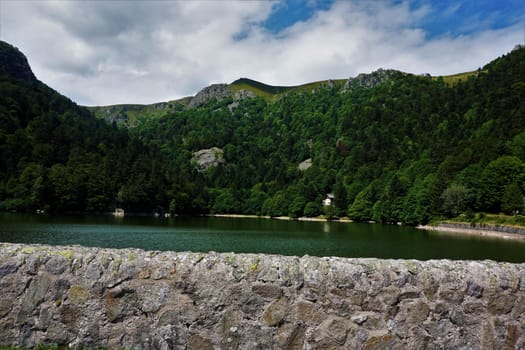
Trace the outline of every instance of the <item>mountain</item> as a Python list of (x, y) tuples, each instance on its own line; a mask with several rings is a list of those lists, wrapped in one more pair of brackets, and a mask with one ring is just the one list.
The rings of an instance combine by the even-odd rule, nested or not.
[[(181, 99), (145, 105), (135, 104), (129, 104), (87, 107), (99, 118), (111, 123), (115, 122), (118, 126), (134, 128), (142, 124), (148, 119), (161, 117), (167, 114), (178, 110), (195, 108), (214, 100), (218, 100), (231, 97), (236, 101), (247, 98), (260, 97), (269, 102), (274, 102), (288, 93), (295, 92), (310, 92), (319, 88), (336, 85), (345, 90), (356, 84), (362, 87), (373, 87), (385, 80), (393, 74), (406, 74), (392, 70), (380, 69), (368, 74), (362, 73), (357, 76), (345, 79), (317, 81), (294, 86), (273, 86), (247, 78), (240, 78), (229, 84), (213, 84), (200, 90), (195, 96), (189, 96)], [(433, 79), (441, 79), (449, 84), (454, 84), (478, 73), (475, 71), (440, 77), (433, 77)]]
[(14, 47), (5, 42), (0, 41), (0, 75), (8, 76), (14, 79), (21, 80), (27, 82), (32, 82), (37, 81), (32, 71), (24, 54)]
[(220, 100), (226, 98), (232, 98), (236, 101), (247, 98), (260, 97), (268, 101), (274, 101), (287, 93), (295, 91), (308, 91), (327, 84), (332, 84), (336, 83), (343, 86), (346, 80), (331, 80), (309, 83), (303, 85), (293, 86), (272, 86), (247, 78), (241, 78), (229, 84), (213, 84), (200, 90), (195, 96), (190, 96), (179, 99), (166, 102), (161, 102), (147, 105), (133, 104), (128, 104), (104, 106), (98, 106), (86, 107), (91, 111), (99, 118), (111, 123), (115, 122), (118, 126), (134, 128), (142, 124), (148, 119), (161, 117), (169, 113), (185, 109), (190, 109), (199, 107), (211, 101)]
[(0, 42), (0, 211), (31, 211), (38, 210), (63, 212), (86, 211), (100, 212), (113, 210), (117, 205), (132, 211), (151, 211), (162, 204), (166, 178), (175, 177), (164, 165), (166, 161), (155, 156), (155, 152), (125, 130), (119, 130), (94, 117), (90, 111), (77, 105), (36, 79), (24, 55), (16, 48), (5, 42)]
[[(158, 118), (150, 118), (133, 131), (147, 144), (155, 145), (179, 167), (186, 166), (192, 155), (204, 150), (220, 149), (223, 162), (199, 174), (199, 182), (204, 183), (207, 211), (221, 213), (245, 213), (271, 215), (317, 215), (327, 210), (327, 215), (346, 215), (355, 220), (389, 222), (422, 223), (439, 216), (449, 216), (476, 211), (493, 212), (519, 210), (522, 206), (514, 204), (524, 188), (525, 124), (523, 98), (525, 50), (516, 50), (475, 71), (447, 77), (418, 76), (391, 70), (380, 70), (343, 81), (328, 81), (296, 87), (273, 87), (244, 78), (231, 84), (219, 84), (203, 90), (199, 104), (172, 112)], [(321, 202), (329, 192), (334, 194), (334, 207), (322, 208)], [(236, 98), (234, 90), (252, 92), (243, 94), (243, 98)], [(174, 208), (185, 200), (175, 198)]]
[[(0, 76), (0, 115), (2, 119), (0, 134), (0, 210), (32, 210), (42, 208), (58, 211), (105, 211), (118, 206), (131, 211), (169, 211), (176, 214), (231, 213), (302, 216), (347, 216), (357, 221), (399, 222), (410, 224), (426, 223), (433, 218), (478, 212), (514, 212), (522, 209), (525, 177), (525, 50), (521, 47), (475, 71), (447, 77), (419, 76), (386, 69), (343, 80), (325, 81), (291, 87), (271, 86), (244, 78), (229, 84), (215, 84), (186, 99), (146, 106), (128, 105), (87, 108), (80, 107), (39, 82), (20, 78), (19, 69), (5, 68)], [(12, 51), (10, 59), (2, 57), (2, 62), (12, 62), (13, 67), (21, 65), (23, 60)], [(329, 193), (333, 205), (321, 206)]]

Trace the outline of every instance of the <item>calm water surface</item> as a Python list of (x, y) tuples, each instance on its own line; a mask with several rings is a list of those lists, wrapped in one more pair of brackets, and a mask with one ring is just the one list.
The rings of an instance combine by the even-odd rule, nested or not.
[(499, 239), (483, 238), (475, 236), (447, 235), (390, 225), (325, 222), (309, 222), (260, 219), (198, 217), (181, 217), (166, 219), (143, 217), (126, 217), (118, 220), (110, 216), (45, 216), (14, 214), (0, 214), (0, 242), (93, 246), (117, 248), (133, 247), (148, 250), (241, 252), (295, 255), (392, 258), (437, 259), (488, 259), (513, 262), (525, 262), (525, 242)]

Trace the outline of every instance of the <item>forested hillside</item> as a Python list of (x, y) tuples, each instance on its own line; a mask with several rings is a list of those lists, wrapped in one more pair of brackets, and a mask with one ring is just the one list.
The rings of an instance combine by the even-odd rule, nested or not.
[(36, 79), (33, 75), (23, 54), (7, 43), (0, 41), (0, 211), (33, 211), (38, 209), (53, 211), (108, 211), (120, 206), (139, 211), (151, 211), (165, 202), (164, 188), (171, 180), (163, 162), (156, 156), (154, 151), (135, 137), (130, 136), (126, 130), (120, 130), (97, 119), (86, 109), (77, 105)]
[[(520, 49), (491, 63), (466, 80), (451, 86), (442, 79), (391, 72), (385, 81), (376, 80), (376, 84), (366, 84), (366, 78), (346, 84), (327, 84), (316, 87), (314, 91), (292, 91), (274, 101), (257, 97), (237, 101), (238, 106), (230, 111), (233, 99), (223, 99), (198, 108), (178, 112), (150, 121), (136, 132), (145, 143), (158, 146), (177, 168), (189, 167), (193, 151), (217, 146), (224, 150), (225, 163), (198, 175), (193, 181), (200, 182), (209, 211), (219, 213), (244, 213), (269, 215), (314, 216), (326, 212), (330, 215), (348, 215), (351, 219), (416, 224), (440, 215), (454, 215), (468, 211), (507, 212), (521, 208), (524, 181), (525, 133), (525, 50)], [(184, 191), (175, 191), (173, 207), (176, 211), (183, 211), (188, 202)], [(321, 202), (327, 193), (335, 193), (335, 208), (321, 208)], [(298, 169), (299, 162), (312, 158), (312, 166), (304, 172)]]
[[(194, 108), (180, 106), (166, 110), (159, 116), (143, 118), (131, 129), (107, 125), (41, 83), (22, 80), (4, 73), (0, 78), (1, 148), (1, 174), (0, 200), (3, 210), (45, 208), (59, 211), (70, 210), (105, 211), (120, 206), (133, 211), (163, 210), (179, 214), (210, 213), (231, 213), (302, 216), (348, 216), (355, 220), (419, 224), (439, 216), (454, 216), (475, 211), (490, 212), (511, 212), (522, 209), (525, 181), (525, 49), (518, 49), (496, 60), (460, 81), (451, 82), (440, 78), (412, 75), (394, 71), (379, 71), (350, 80), (318, 83), (295, 89), (281, 89), (278, 96), (266, 85), (245, 79), (240, 81), (246, 90), (257, 84), (258, 93), (245, 93), (207, 102)], [(223, 151), (221, 162), (198, 172), (193, 153), (214, 147)], [(329, 192), (334, 194), (333, 206), (324, 207), (320, 204)], [(309, 158), (312, 166), (299, 168), (299, 164)]]

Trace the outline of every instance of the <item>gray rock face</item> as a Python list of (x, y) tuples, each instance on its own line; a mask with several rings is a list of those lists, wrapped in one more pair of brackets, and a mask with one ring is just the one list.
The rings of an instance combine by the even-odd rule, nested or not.
[(198, 92), (190, 101), (186, 108), (189, 109), (197, 107), (208, 102), (212, 100), (218, 100), (229, 97), (233, 95), (230, 87), (226, 84), (213, 84)]
[(521, 282), (525, 275), (525, 264), (498, 263), (490, 261), (420, 261), (271, 256), (258, 254), (232, 254), (143, 251), (134, 249), (112, 249), (6, 244), (0, 244), (0, 291), (0, 345), (34, 347), (39, 344), (67, 345), (71, 348), (152, 349), (440, 349), (522, 348), (525, 343), (525, 292)]
[(239, 101), (237, 100), (242, 100), (255, 97), (255, 95), (253, 92), (253, 91), (242, 89), (237, 91), (236, 91), (234, 95), (234, 100)]
[(360, 74), (354, 78), (349, 78), (345, 84), (343, 90), (348, 90), (354, 87), (372, 88), (386, 81), (396, 74), (400, 74), (400, 72), (395, 70), (385, 70), (380, 68), (378, 70), (368, 74), (363, 74), (365, 73)]
[(224, 163), (223, 150), (217, 147), (211, 147), (213, 148), (200, 150), (194, 153), (194, 158), (193, 156), (192, 161), (196, 163), (197, 170), (200, 172), (205, 172), (211, 167), (215, 167), (222, 163)]
[(301, 171), (305, 171), (309, 169), (312, 165), (312, 160), (313, 159), (309, 158), (305, 160), (298, 165), (298, 169)]

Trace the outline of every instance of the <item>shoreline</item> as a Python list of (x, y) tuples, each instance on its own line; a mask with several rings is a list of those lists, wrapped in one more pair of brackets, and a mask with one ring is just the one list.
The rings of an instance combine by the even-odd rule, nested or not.
[(268, 216), (262, 216), (247, 214), (205, 214), (204, 216), (210, 217), (214, 217), (233, 218), (244, 218), (259, 219), (259, 218), (268, 219), (272, 217)]
[(295, 221), (300, 221), (323, 222), (338, 222), (351, 223), (355, 221), (346, 218), (334, 219), (330, 219), (318, 217), (302, 217), (294, 218), (287, 216), (279, 216), (275, 217), (267, 216), (262, 216), (246, 214), (206, 214), (205, 216), (211, 217), (234, 218), (239, 218), (262, 219), (282, 220)]
[(485, 237), (501, 239), (506, 240), (510, 239), (514, 240), (525, 241), (525, 235), (505, 232), (488, 229), (478, 228), (473, 228), (449, 227), (445, 227), (437, 225), (420, 225), (415, 228), (422, 230), (443, 233), (451, 235), (454, 234), (459, 234), (463, 235)]
[[(417, 229), (426, 231), (437, 232), (453, 236), (455, 235), (476, 236), (486, 238), (490, 238), (506, 240), (510, 239), (525, 242), (525, 234), (521, 234), (494, 230), (489, 228), (478, 228), (450, 227), (443, 226), (437, 225), (421, 225), (414, 227)], [(292, 218), (288, 216), (282, 216), (276, 217), (240, 214), (209, 214), (205, 216), (213, 217), (234, 218), (268, 219), (278, 220), (317, 222), (330, 222), (353, 223), (354, 221), (346, 218), (331, 220), (326, 218), (316, 217), (304, 217)]]

